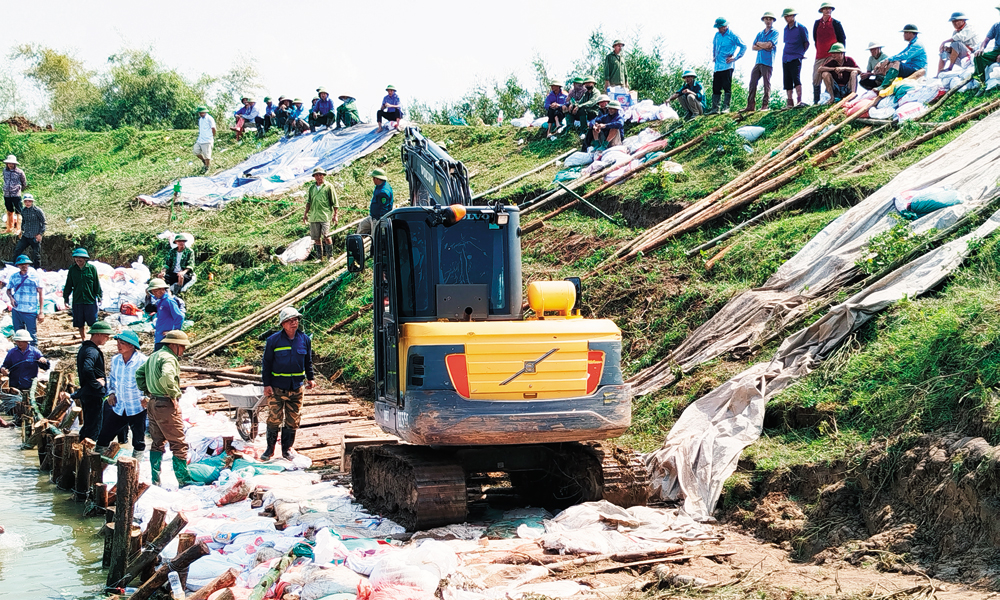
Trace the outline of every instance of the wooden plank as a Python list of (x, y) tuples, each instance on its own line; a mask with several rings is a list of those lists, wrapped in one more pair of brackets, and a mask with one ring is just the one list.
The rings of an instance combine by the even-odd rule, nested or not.
[(296, 449), (298, 453), (308, 457), (315, 463), (319, 461), (325, 462), (339, 460), (341, 455), (339, 446), (333, 445), (325, 447), (304, 449), (301, 450)]

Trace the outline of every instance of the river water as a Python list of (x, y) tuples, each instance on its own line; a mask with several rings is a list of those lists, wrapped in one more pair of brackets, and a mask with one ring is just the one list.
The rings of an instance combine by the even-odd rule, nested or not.
[(106, 574), (101, 567), (104, 540), (96, 535), (103, 523), (103, 517), (83, 519), (84, 504), (73, 501), (71, 494), (57, 490), (38, 469), (37, 450), (20, 451), (20, 434), (13, 429), (0, 429), (0, 524), (7, 532), (0, 535), (0, 599), (36, 600), (47, 599), (89, 599), (106, 597), (101, 592)]

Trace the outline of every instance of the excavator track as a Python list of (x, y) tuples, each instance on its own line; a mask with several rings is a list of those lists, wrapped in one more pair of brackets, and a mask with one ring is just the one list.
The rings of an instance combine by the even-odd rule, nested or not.
[(648, 470), (640, 455), (633, 450), (616, 446), (608, 446), (598, 443), (588, 444), (598, 455), (601, 460), (603, 475), (603, 499), (622, 507), (640, 506), (648, 503), (650, 495)]
[(416, 531), (465, 521), (467, 513), (467, 491), (464, 470), (446, 455), (425, 447), (401, 445), (357, 447), (352, 456), (352, 480), (355, 497), (369, 512), (387, 517), (411, 531)]

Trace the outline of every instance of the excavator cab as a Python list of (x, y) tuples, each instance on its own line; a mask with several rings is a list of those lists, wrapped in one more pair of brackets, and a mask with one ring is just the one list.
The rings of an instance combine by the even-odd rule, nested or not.
[(467, 513), (468, 483), (474, 474), (504, 472), (533, 505), (553, 506), (605, 498), (627, 505), (645, 502), (645, 472), (634, 457), (611, 456), (596, 442), (624, 434), (631, 417), (631, 391), (621, 375), (621, 332), (611, 320), (582, 318), (578, 306), (579, 280), (532, 282), (526, 290), (531, 317), (523, 314), (519, 212), (517, 206), (453, 204), (414, 205), (395, 209), (376, 222), (370, 240), (357, 235), (348, 237), (349, 269), (354, 273), (364, 269), (366, 244), (370, 241), (374, 295), (375, 422), (385, 431), (398, 436), (406, 445), (356, 448), (351, 458), (355, 496), (367, 507), (414, 529), (465, 521)]

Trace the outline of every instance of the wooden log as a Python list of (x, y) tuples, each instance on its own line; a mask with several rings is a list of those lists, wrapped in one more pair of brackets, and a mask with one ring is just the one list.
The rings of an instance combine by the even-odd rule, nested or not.
[(75, 490), (74, 499), (78, 502), (83, 502), (87, 500), (90, 494), (91, 478), (93, 469), (90, 454), (95, 455), (100, 464), (100, 456), (97, 452), (78, 450), (79, 459), (74, 490)]
[(138, 525), (132, 525), (130, 529), (129, 544), (128, 556), (134, 556), (138, 554), (141, 548), (142, 530)]
[[(49, 384), (46, 389), (43, 401), (39, 407), (48, 419), (58, 421), (60, 418), (52, 414), (60, 403), (58, 400), (59, 392), (61, 391), (64, 371), (60, 371), (50, 374), (49, 380)], [(68, 401), (65, 406), (68, 408)]]
[(105, 458), (110, 459), (109, 462), (115, 458), (119, 451), (121, 447), (120, 443), (116, 439), (109, 444), (107, 450), (101, 455)]
[(108, 489), (107, 484), (101, 482), (94, 484), (94, 502), (95, 506), (105, 509), (108, 507)]
[(74, 406), (71, 410), (66, 413), (63, 418), (58, 427), (61, 430), (67, 430), (77, 418), (79, 418), (82, 413), (82, 407)]
[(63, 446), (63, 459), (61, 473), (57, 485), (59, 489), (69, 491), (74, 489), (77, 468), (76, 455), (74, 448), (78, 443), (79, 437), (78, 433), (74, 432), (66, 435)]
[(205, 600), (215, 592), (221, 589), (233, 586), (239, 573), (234, 567), (229, 569), (195, 592), (187, 596), (187, 600)]
[(378, 445), (394, 445), (398, 443), (398, 440), (394, 438), (352, 438), (344, 437), (341, 441), (340, 449), (341, 461), (340, 470), (344, 473), (350, 472), (351, 468), (351, 454), (356, 447)]
[(53, 437), (53, 441), (50, 450), (52, 458), (52, 464), (50, 478), (50, 483), (57, 484), (61, 475), (63, 455), (63, 450), (66, 434), (60, 434)]
[[(178, 540), (178, 554), (182, 553), (194, 545), (196, 541), (196, 536), (194, 533), (186, 532), (180, 534)], [(184, 565), (184, 567), (176, 569), (181, 582), (182, 587), (185, 587), (188, 574), (188, 567)]]
[(90, 483), (92, 487), (98, 483), (103, 483), (103, 477), (105, 466), (102, 455), (94, 450), (88, 453), (87, 458), (90, 464)]
[(57, 423), (61, 423), (63, 417), (70, 408), (71, 402), (68, 397), (64, 398), (61, 398), (46, 418)]
[(209, 554), (209, 550), (205, 543), (198, 543), (177, 556), (171, 561), (159, 567), (150, 578), (145, 581), (130, 597), (130, 600), (148, 600), (158, 588), (167, 582), (167, 576), (170, 570), (186, 569), (191, 563), (205, 555)]
[[(147, 568), (151, 566), (162, 551), (181, 531), (189, 523), (184, 513), (178, 513), (165, 527), (161, 526), (159, 533), (154, 537), (150, 537), (148, 541), (142, 545), (141, 549), (129, 560), (123, 575), (113, 583), (109, 583), (109, 587), (126, 587), (136, 577), (143, 573)], [(178, 548), (178, 554), (187, 549), (190, 545), (184, 548)], [(155, 509), (164, 513), (163, 509)]]
[(371, 310), (373, 305), (371, 304), (366, 304), (347, 317), (339, 321), (326, 331), (328, 333), (332, 333), (340, 329), (354, 321)]
[(149, 543), (156, 539), (163, 530), (166, 524), (165, 518), (167, 513), (166, 509), (154, 506), (152, 515), (147, 523), (144, 535), (144, 543)]
[[(104, 549), (102, 559), (102, 568), (107, 569), (110, 565), (112, 553), (114, 532), (114, 522), (110, 523), (106, 523), (99, 533), (104, 539)], [(110, 515), (114, 513), (106, 513)]]
[(226, 588), (214, 597), (213, 600), (236, 600), (235, 594), (230, 588)]
[(735, 551), (720, 551), (701, 554), (688, 554), (669, 556), (634, 562), (617, 564), (588, 571), (589, 574), (596, 574), (626, 569), (641, 566), (672, 562), (683, 562), (695, 558), (703, 557), (708, 558), (715, 558), (736, 555)]
[(118, 479), (116, 486), (115, 515), (115, 529), (108, 575), (107, 580), (107, 587), (118, 587), (114, 585), (125, 576), (126, 565), (129, 549), (129, 536), (134, 515), (134, 505), (138, 490), (138, 463), (133, 458), (123, 457), (117, 461)]

